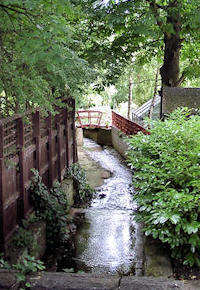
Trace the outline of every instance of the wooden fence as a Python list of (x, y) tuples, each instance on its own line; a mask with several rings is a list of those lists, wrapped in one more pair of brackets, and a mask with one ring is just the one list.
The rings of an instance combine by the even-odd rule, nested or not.
[(28, 114), (24, 117), (17, 115), (13, 117), (0, 120), (0, 246), (1, 250), (5, 251), (10, 238), (20, 223), (21, 219), (25, 218), (32, 212), (32, 205), (29, 196), (29, 191), (31, 175), (31, 168), (36, 168), (42, 177), (44, 183), (50, 188), (55, 180), (61, 181), (63, 177), (66, 168), (76, 161), (75, 123), (75, 101), (70, 99), (67, 106), (72, 109), (59, 109), (59, 113), (54, 117), (50, 114), (46, 117), (42, 117), (38, 111), (32, 114)]
[(136, 134), (141, 131), (142, 132), (145, 134), (150, 134), (150, 132), (148, 131), (140, 125), (130, 120), (129, 120), (118, 114), (113, 111), (112, 112), (112, 126), (117, 128), (121, 131), (127, 135), (132, 135)]

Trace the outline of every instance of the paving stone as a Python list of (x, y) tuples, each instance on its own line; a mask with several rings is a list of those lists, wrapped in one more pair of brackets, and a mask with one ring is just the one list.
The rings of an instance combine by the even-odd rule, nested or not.
[(19, 282), (18, 284), (17, 279), (14, 271), (2, 270), (0, 270), (0, 289), (2, 290), (11, 289), (13, 290), (18, 289), (19, 285)]
[(184, 281), (185, 288), (183, 289), (186, 290), (199, 290), (200, 288), (200, 280), (196, 280), (192, 281)]
[(184, 283), (181, 281), (168, 280), (164, 279), (160, 279), (144, 277), (134, 277), (129, 276), (125, 277), (122, 277), (120, 285), (120, 290), (184, 290)]
[(31, 285), (30, 290), (67, 290), (104, 290), (118, 290), (119, 276), (110, 276), (90, 274), (84, 274), (62, 273), (56, 273), (44, 272), (40, 276), (36, 276), (29, 279)]

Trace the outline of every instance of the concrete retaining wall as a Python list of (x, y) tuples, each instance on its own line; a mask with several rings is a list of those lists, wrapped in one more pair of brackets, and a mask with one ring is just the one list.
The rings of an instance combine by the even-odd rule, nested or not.
[(121, 131), (113, 127), (111, 131), (112, 139), (112, 144), (115, 150), (122, 155), (125, 159), (126, 157), (126, 153), (128, 150), (128, 145), (125, 141), (125, 139), (124, 141), (125, 136)]
[(83, 129), (83, 133), (84, 137), (90, 138), (91, 139), (97, 143), (97, 144), (101, 145), (112, 146), (112, 142), (111, 129), (107, 128), (94, 128), (96, 129), (89, 128), (91, 129)]
[(175, 87), (177, 88), (169, 87), (165, 87), (163, 91), (163, 113), (169, 113), (173, 111), (177, 108), (179, 107), (198, 108), (200, 107), (200, 88), (185, 88)]
[[(84, 129), (78, 128), (77, 134), (77, 138), (78, 142), (77, 141), (78, 146), (82, 146), (80, 145), (83, 144), (83, 139), (82, 141), (83, 136), (89, 138), (96, 142), (96, 143), (100, 145), (113, 146), (116, 151), (125, 158), (126, 158), (126, 153), (128, 149), (128, 145), (123, 138), (127, 137), (121, 131), (116, 128), (112, 127), (112, 129), (102, 128), (88, 129)], [(81, 130), (83, 130), (83, 135), (80, 131)]]

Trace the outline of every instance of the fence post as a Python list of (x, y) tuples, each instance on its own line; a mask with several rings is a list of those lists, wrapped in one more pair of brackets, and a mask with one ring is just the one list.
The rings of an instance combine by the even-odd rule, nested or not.
[(36, 111), (33, 115), (33, 135), (35, 139), (36, 151), (35, 162), (35, 166), (39, 173), (40, 175), (40, 165), (41, 153), (40, 155), (41, 149), (40, 151), (41, 147), (40, 132), (40, 115), (39, 111)]
[(77, 153), (76, 138), (76, 133), (75, 118), (75, 101), (76, 100), (72, 99), (72, 109), (73, 107), (72, 114), (72, 126), (73, 142), (73, 163), (76, 163), (78, 158), (77, 157)]
[(18, 151), (19, 161), (19, 188), (20, 192), (19, 209), (19, 216), (20, 220), (26, 216), (26, 212), (27, 198), (25, 189), (24, 174), (24, 161), (25, 163), (24, 154), (24, 123), (22, 118), (18, 118), (20, 119), (17, 119), (17, 127), (16, 138)]
[(50, 112), (47, 119), (48, 133), (48, 152), (49, 168), (49, 178), (48, 185), (49, 183), (49, 188), (51, 188), (53, 184), (53, 160), (52, 143), (52, 115)]
[(68, 115), (68, 110), (66, 107), (65, 112), (65, 128), (66, 144), (66, 165), (68, 169), (69, 167), (69, 157), (70, 159), (69, 155), (70, 151), (69, 153), (69, 128), (68, 121), (69, 113)]
[(57, 118), (58, 118), (57, 125), (57, 144), (58, 148), (57, 146), (58, 152), (57, 151), (58, 156), (57, 160), (58, 162), (58, 180), (60, 183), (62, 178), (61, 177), (61, 136), (60, 121), (60, 115), (58, 115)]
[(5, 184), (4, 167), (4, 134), (3, 125), (0, 125), (0, 250), (5, 251), (5, 226), (4, 208), (4, 197), (5, 191), (4, 193), (5, 188)]

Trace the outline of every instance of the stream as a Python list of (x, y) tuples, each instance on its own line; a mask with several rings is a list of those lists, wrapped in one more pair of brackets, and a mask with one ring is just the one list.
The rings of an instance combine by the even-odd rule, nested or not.
[(111, 172), (111, 177), (105, 180), (104, 184), (96, 189), (96, 194), (92, 201), (91, 206), (85, 210), (85, 221), (79, 229), (76, 238), (76, 256), (74, 259), (78, 270), (82, 270), (88, 272), (117, 274), (128, 274), (134, 271), (134, 259), (135, 255), (134, 251), (135, 223), (133, 219), (133, 211), (136, 207), (132, 200), (131, 189), (132, 174), (125, 164), (122, 158), (113, 148), (107, 147), (103, 148), (89, 139), (84, 139), (84, 148), (92, 159), (99, 163), (102, 167)]

